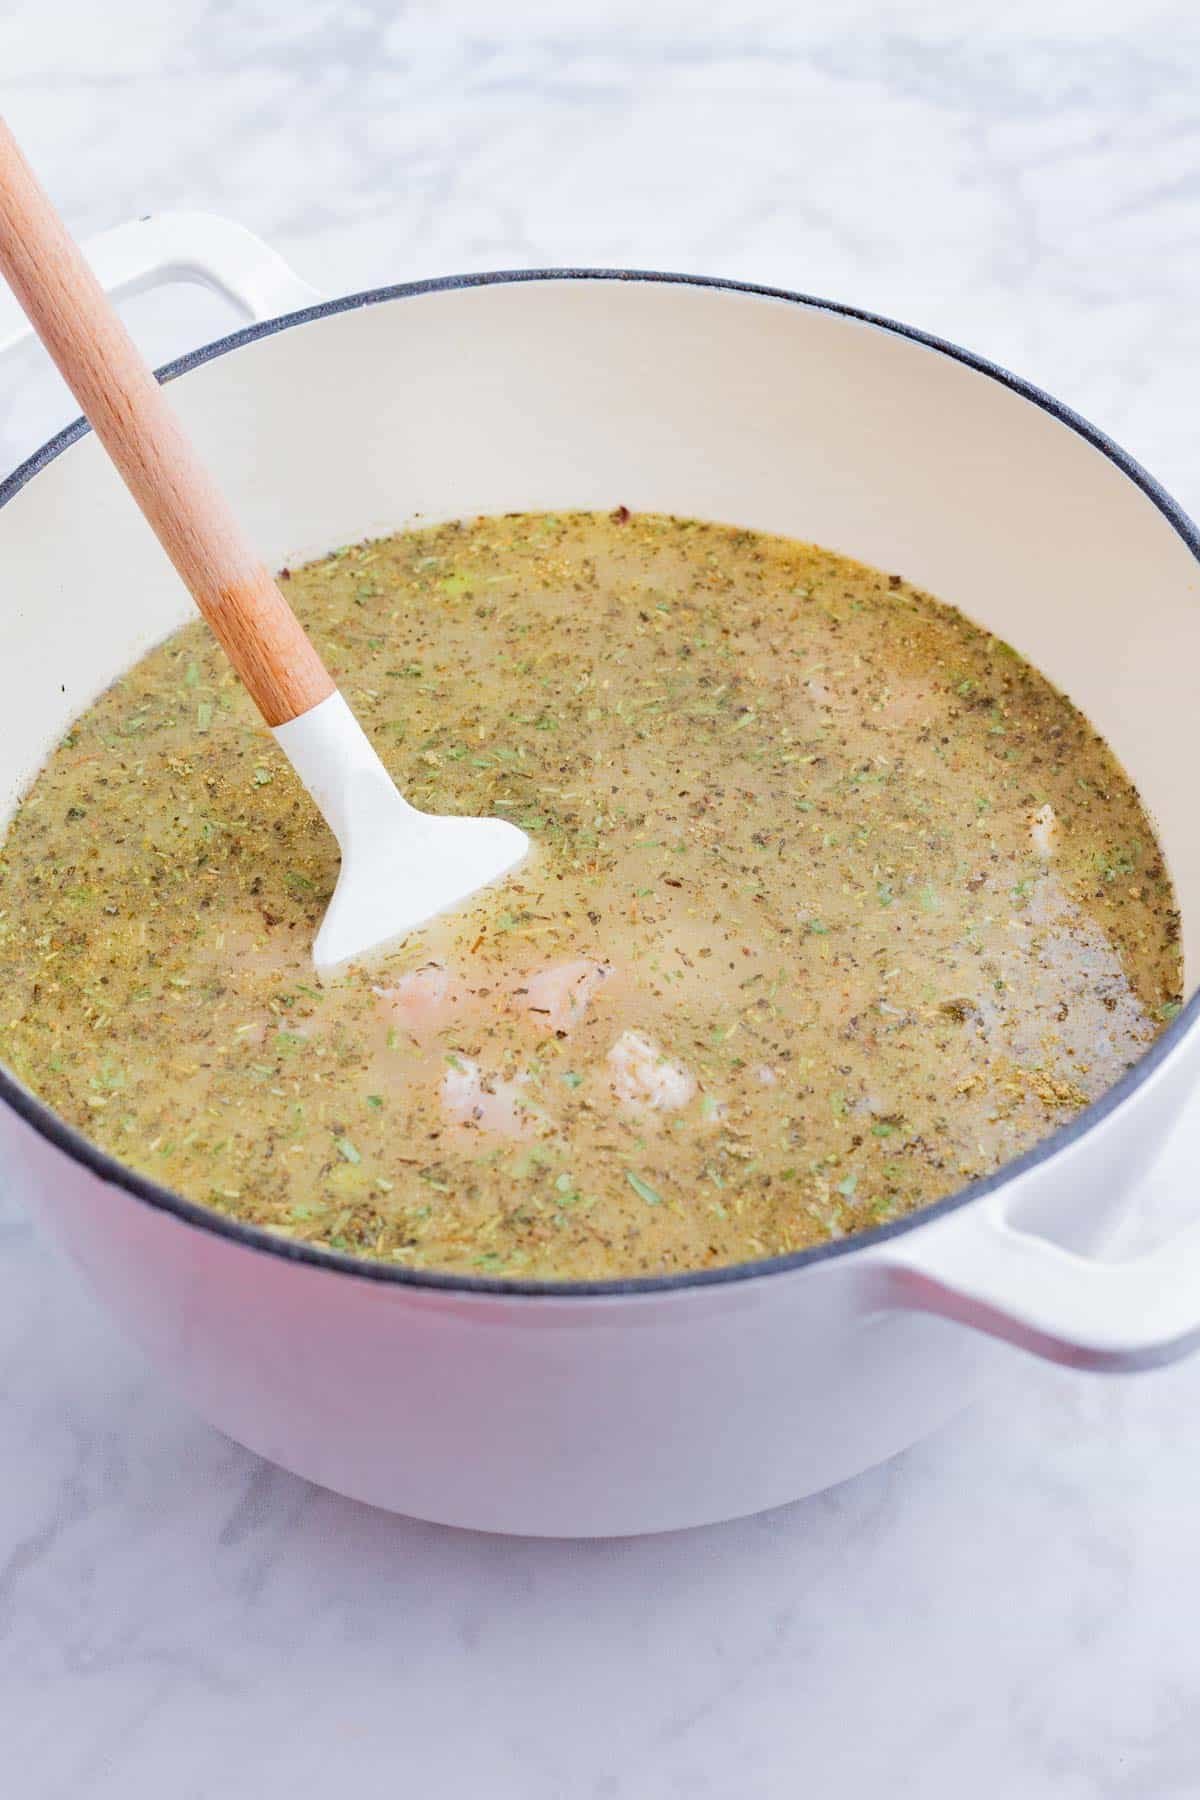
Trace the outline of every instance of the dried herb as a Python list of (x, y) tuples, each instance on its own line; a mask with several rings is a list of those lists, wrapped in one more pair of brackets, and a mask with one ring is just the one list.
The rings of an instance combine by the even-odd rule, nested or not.
[[(533, 1277), (645, 1274), (787, 1252), (906, 1213), (1023, 1148), (1106, 1087), (1180, 1008), (1178, 917), (1167, 873), (1133, 789), (1077, 711), (1007, 648), (904, 583), (809, 546), (619, 507), (612, 516), (561, 514), (449, 523), (358, 546), (291, 573), (289, 592), (406, 792), (429, 809), (512, 818), (536, 838), (537, 856), (497, 890), (399, 948), (379, 967), (316, 983), (308, 947), (337, 875), (336, 850), (204, 628), (190, 625), (123, 677), (66, 734), (16, 816), (0, 866), (0, 1053), (55, 1109), (112, 1153), (223, 1213), (389, 1263)], [(1050, 862), (1030, 841), (1031, 818), (1047, 807), (1058, 823)], [(561, 970), (594, 970), (584, 1003)]]

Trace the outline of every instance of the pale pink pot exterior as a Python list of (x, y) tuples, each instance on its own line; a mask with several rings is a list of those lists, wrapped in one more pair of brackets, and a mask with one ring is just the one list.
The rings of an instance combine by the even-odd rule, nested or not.
[[(1190, 1236), (1134, 1266), (1092, 1262), (1194, 1085), (1200, 1041), (1189, 1009), (1156, 1056), (1080, 1124), (964, 1203), (794, 1265), (625, 1292), (552, 1294), (356, 1273), (132, 1190), (14, 1092), (0, 1114), (3, 1178), (58, 1237), (108, 1308), (203, 1416), (254, 1450), (309, 1478), (373, 1504), (452, 1524), (521, 1533), (594, 1535), (665, 1529), (745, 1514), (830, 1485), (910, 1445), (967, 1403), (1007, 1339), (1063, 1361), (1133, 1368), (1184, 1353), (1200, 1334), (1200, 1251)], [(1157, 815), (1181, 892), (1191, 961), (1200, 911), (1200, 844), (1177, 769), (1197, 730), (1186, 705), (1200, 644), (1200, 582), (1186, 527), (1109, 455), (1025, 394), (938, 348), (821, 307), (711, 286), (562, 277), (391, 296), (250, 342), (184, 375), (176, 390), (186, 420), (226, 474), (234, 502), (276, 561), (425, 516), (522, 507), (627, 504), (717, 516), (811, 538), (907, 573), (994, 627), (1069, 687), (1118, 746)], [(88, 438), (51, 460), (0, 508), (0, 550), (15, 603), (0, 697), (14, 723), (2, 774), (9, 806), (71, 715), (187, 610)], [(120, 621), (113, 649), (83, 607), (63, 632), (37, 604), (59, 567), (48, 534), (65, 525), (92, 545), (98, 595)], [(220, 264), (220, 284), (263, 315), (302, 297), (264, 251), (252, 284), (237, 261), (255, 241), (209, 220), (203, 255)], [(141, 285), (158, 271), (152, 245), (125, 235), (118, 287), (141, 256)], [(1016, 529), (1042, 573), (1013, 598)], [(1156, 633), (1179, 653), (1158, 661), (1142, 641)], [(1132, 571), (1145, 583), (1131, 614)]]

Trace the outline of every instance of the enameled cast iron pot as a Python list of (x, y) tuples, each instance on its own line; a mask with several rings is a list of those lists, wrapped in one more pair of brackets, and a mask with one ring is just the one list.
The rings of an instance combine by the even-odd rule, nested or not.
[[(1193, 783), (1200, 648), (1200, 549), (1194, 527), (1128, 456), (1051, 399), (949, 344), (830, 303), (698, 278), (583, 271), (501, 274), (389, 288), (321, 304), (263, 245), (223, 221), (179, 214), (122, 228), (91, 247), (102, 280), (117, 293), (183, 276), (235, 297), (255, 323), (170, 367), (175, 402), (267, 559), (280, 564), (407, 523), (488, 512), (627, 506), (715, 519), (814, 541), (904, 575), (1008, 639), (1083, 706), (1127, 766), (1157, 824), (1181, 897), (1190, 985), (1200, 953), (1200, 840)], [(1196, 998), (1113, 1091), (1028, 1155), (913, 1219), (774, 1261), (679, 1277), (558, 1286), (412, 1272), (295, 1245), (206, 1212), (106, 1156), (0, 1070), (2, 1177), (54, 1230), (111, 1309), (206, 1418), (264, 1456), (357, 1499), (434, 1520), (515, 1533), (592, 1535), (664, 1529), (744, 1514), (826, 1487), (910, 1445), (965, 1403), (997, 1348), (987, 1334), (1077, 1366), (1125, 1370), (1180, 1356), (1200, 1339), (1200, 1233), (1130, 1264), (1093, 1261), (1194, 1083), (1200, 1054)], [(0, 821), (71, 721), (111, 680), (190, 614), (190, 604), (91, 436), (79, 423), (58, 435), (0, 487), (4, 649), (0, 669)]]

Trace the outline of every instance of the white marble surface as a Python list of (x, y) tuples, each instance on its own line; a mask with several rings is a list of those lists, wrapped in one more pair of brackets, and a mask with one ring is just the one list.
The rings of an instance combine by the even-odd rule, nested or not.
[[(935, 1441), (833, 1493), (736, 1526), (654, 1540), (584, 1545), (509, 1542), (447, 1532), (368, 1512), (274, 1471), (206, 1429), (173, 1400), (3, 1196), (0, 1181), (0, 1791), (16, 1800), (174, 1800), (477, 1795), (493, 1800), (769, 1800), (790, 1795), (1189, 1800), (1200, 1790), (1200, 1361), (1127, 1381), (1074, 1376), (1014, 1357), (1008, 1387)], [(227, 211), (265, 234), (329, 289), (468, 268), (577, 261), (703, 270), (798, 286), (895, 314), (972, 345), (1048, 386), (1110, 430), (1200, 513), (1200, 112), (1195, 79), (1200, 23), (1187, 3), (979, 7), (943, 0), (696, 6), (684, 0), (422, 5), (201, 0), (10, 0), (0, 11), (1, 102), (80, 231), (168, 205)], [(1181, 1144), (1137, 1218), (1186, 1210), (1195, 1155)], [(197, 327), (192, 303), (141, 321), (163, 356)]]

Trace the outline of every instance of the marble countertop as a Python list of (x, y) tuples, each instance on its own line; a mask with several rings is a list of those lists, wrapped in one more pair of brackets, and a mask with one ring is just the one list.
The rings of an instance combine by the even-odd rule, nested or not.
[[(510, 1541), (447, 1531), (367, 1511), (268, 1467), (198, 1422), (161, 1385), (4, 1194), (0, 1173), (0, 1788), (14, 1800), (170, 1800), (476, 1795), (492, 1800), (769, 1800), (789, 1795), (1191, 1800), (1200, 1789), (1200, 1532), (1200, 1360), (1126, 1380), (1073, 1375), (1013, 1354), (1003, 1387), (937, 1439), (833, 1492), (737, 1525), (647, 1540), (581, 1544)], [(593, 6), (304, 0), (285, 9), (245, 0), (9, 0), (0, 17), (1, 104), (79, 232), (167, 206), (227, 212), (262, 233), (327, 290), (471, 268), (582, 262), (698, 270), (777, 283), (858, 303), (957, 339), (1044, 384), (1113, 434), (1200, 514), (1200, 114), (1194, 82), (1200, 23), (1189, 5), (1015, 0), (1000, 19), (946, 0), (699, 8), (676, 0), (595, 0)], [(1186, 1212), (1200, 1144), (1200, 1117), (1190, 1120), (1131, 1214), (1130, 1241)], [(138, 320), (160, 359), (221, 326), (193, 297), (157, 303)]]

